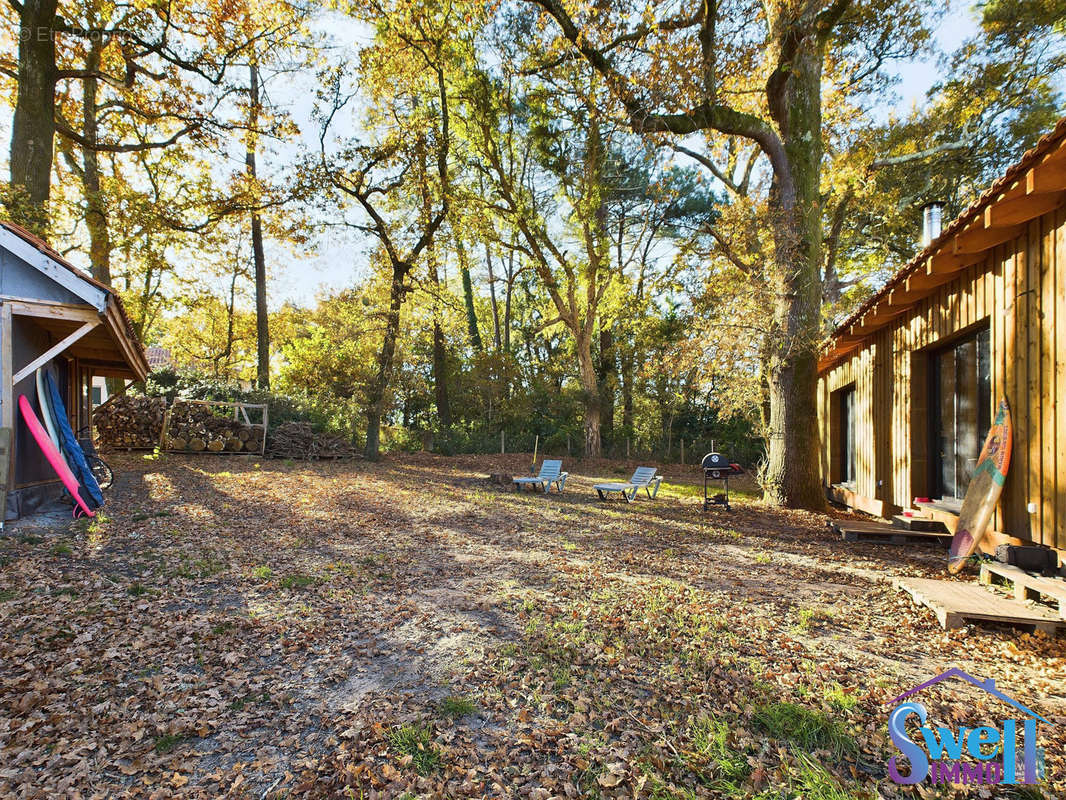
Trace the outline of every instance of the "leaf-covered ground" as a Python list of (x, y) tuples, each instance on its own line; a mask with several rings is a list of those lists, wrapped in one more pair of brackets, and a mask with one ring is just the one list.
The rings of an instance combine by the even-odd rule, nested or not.
[[(228, 457), (114, 457), (120, 476), (103, 520), (0, 538), (0, 796), (7, 797), (705, 797), (869, 797), (900, 792), (884, 775), (889, 743), (883, 701), (953, 665), (986, 678), (1058, 724), (1041, 732), (1048, 763), (1047, 797), (1066, 786), (1066, 643), (1009, 629), (945, 631), (885, 581), (895, 575), (940, 576), (944, 556), (937, 549), (842, 544), (825, 527), (825, 516), (773, 511), (741, 498), (732, 511), (701, 512), (696, 470), (675, 470), (656, 501), (598, 503), (590, 485), (630, 470), (608, 462), (573, 464), (564, 495), (514, 494), (482, 480), (489, 471), (526, 472), (522, 457), (399, 457), (377, 464), (296, 464)], [(1006, 714), (973, 688), (957, 683), (923, 695), (935, 719), (971, 725)]]

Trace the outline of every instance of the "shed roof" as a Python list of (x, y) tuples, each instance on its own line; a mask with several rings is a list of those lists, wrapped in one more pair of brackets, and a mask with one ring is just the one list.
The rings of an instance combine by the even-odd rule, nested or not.
[[(103, 293), (104, 299), (103, 308), (97, 309), (124, 361), (139, 379), (143, 379), (149, 371), (149, 365), (142, 346), (120, 298), (115, 290), (94, 278), (68, 261), (44, 240), (22, 227), (9, 221), (0, 220), (0, 229), (13, 235), (45, 256), (55, 266), (71, 274), (81, 281)], [(63, 326), (64, 322), (60, 319), (56, 324)], [(41, 269), (39, 264), (30, 264)]]
[(979, 197), (974, 203), (955, 218), (942, 232), (842, 323), (835, 330), (823, 345), (818, 367), (820, 373), (826, 372), (871, 338), (874, 334), (971, 265), (984, 261), (989, 250), (1020, 236), (1028, 222), (1066, 203), (1066, 120), (1065, 116)]

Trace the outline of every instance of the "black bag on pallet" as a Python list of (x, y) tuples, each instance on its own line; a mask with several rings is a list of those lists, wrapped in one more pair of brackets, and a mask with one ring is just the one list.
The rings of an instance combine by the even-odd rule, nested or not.
[(996, 549), (995, 557), (997, 561), (1018, 567), (1027, 572), (1036, 572), (1045, 577), (1053, 577), (1057, 575), (1058, 567), (1058, 557), (1055, 551), (1044, 547), (1032, 546), (998, 545)]

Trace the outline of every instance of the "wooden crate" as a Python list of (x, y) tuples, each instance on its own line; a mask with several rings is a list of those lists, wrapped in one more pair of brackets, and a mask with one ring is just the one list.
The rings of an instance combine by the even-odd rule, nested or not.
[(1018, 600), (1033, 600), (1044, 598), (1050, 601), (1056, 606), (1061, 617), (1066, 620), (1066, 580), (1031, 575), (1018, 567), (998, 562), (983, 562), (980, 571), (980, 583), (992, 586), (995, 577), (1002, 578), (1011, 584), (1014, 597)]
[(896, 588), (906, 592), (918, 603), (931, 609), (944, 629), (960, 628), (969, 622), (991, 622), (1020, 626), (1042, 631), (1051, 635), (1066, 631), (1066, 621), (1043, 609), (1032, 607), (1022, 602), (1003, 597), (978, 584), (965, 582), (915, 578), (901, 578), (894, 581)]

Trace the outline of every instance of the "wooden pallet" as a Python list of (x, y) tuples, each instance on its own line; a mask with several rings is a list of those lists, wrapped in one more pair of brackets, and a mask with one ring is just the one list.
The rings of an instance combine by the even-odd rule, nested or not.
[(936, 502), (916, 502), (915, 505), (921, 512), (925, 518), (942, 523), (949, 532), (954, 533), (957, 523), (959, 515), (959, 508), (954, 505)]
[(964, 582), (914, 578), (901, 578), (894, 581), (896, 587), (908, 593), (918, 603), (931, 609), (944, 629), (960, 628), (969, 622), (985, 621), (1026, 627), (1053, 635), (1060, 632), (1066, 632), (1066, 622), (1050, 612), (1030, 606), (1020, 601), (1002, 597), (977, 584)]
[(892, 523), (895, 528), (911, 531), (932, 532), (937, 533), (946, 534), (946, 528), (943, 523), (930, 517), (907, 516), (903, 513), (892, 517)]
[(861, 542), (900, 545), (916, 543), (945, 543), (950, 541), (951, 535), (944, 532), (908, 530), (883, 523), (859, 520), (836, 520), (831, 523), (831, 527), (840, 534), (843, 542)]
[(983, 562), (980, 571), (980, 583), (992, 586), (994, 576), (1000, 577), (1012, 584), (1014, 597), (1018, 600), (1034, 600), (1042, 597), (1052, 601), (1057, 607), (1061, 617), (1066, 620), (1066, 580), (1031, 575), (1018, 567), (998, 562)]

